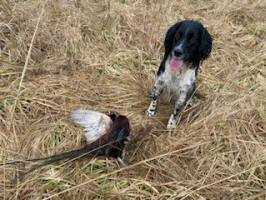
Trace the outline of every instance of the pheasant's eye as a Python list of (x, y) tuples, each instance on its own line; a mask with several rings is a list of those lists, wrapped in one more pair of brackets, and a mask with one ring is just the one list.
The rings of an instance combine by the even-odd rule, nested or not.
[(115, 120), (117, 117), (118, 116), (114, 113), (110, 113), (109, 115), (113, 122), (114, 120), (115, 122)]

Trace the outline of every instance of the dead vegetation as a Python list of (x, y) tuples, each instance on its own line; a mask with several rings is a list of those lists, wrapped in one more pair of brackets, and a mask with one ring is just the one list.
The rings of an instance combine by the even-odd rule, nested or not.
[[(9, 160), (41, 157), (77, 148), (83, 145), (82, 130), (69, 120), (69, 111), (80, 108), (91, 109), (105, 112), (112, 110), (128, 116), (131, 122), (131, 142), (128, 147), (129, 166), (120, 170), (114, 160), (111, 164), (111, 174), (104, 173), (104, 163), (102, 159), (81, 160), (74, 162), (61, 162), (41, 169), (20, 180), (14, 179), (20, 170), (27, 170), (32, 165), (4, 166), (0, 168), (0, 199), (242, 199), (266, 199), (266, 135), (265, 131), (266, 67), (266, 5), (264, 0), (231, 0), (220, 1), (208, 0), (155, 1), (143, 0), (107, 0), (103, 1), (83, 0), (26, 0), (1, 0), (0, 5), (0, 146), (1, 163)], [(189, 18), (199, 20), (207, 27), (214, 39), (212, 55), (200, 68), (197, 93), (203, 98), (197, 98), (193, 107), (181, 114), (177, 130), (170, 132), (165, 130), (166, 122), (173, 107), (161, 100), (156, 117), (148, 118), (142, 114), (150, 102), (148, 94), (151, 89), (155, 73), (162, 56), (164, 35), (168, 27), (177, 21)]]

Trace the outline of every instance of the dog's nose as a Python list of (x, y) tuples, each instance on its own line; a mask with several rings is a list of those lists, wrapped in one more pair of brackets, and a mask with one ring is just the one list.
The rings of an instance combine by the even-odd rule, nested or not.
[(179, 57), (183, 55), (183, 49), (179, 48), (175, 48), (177, 49), (174, 49), (174, 56)]

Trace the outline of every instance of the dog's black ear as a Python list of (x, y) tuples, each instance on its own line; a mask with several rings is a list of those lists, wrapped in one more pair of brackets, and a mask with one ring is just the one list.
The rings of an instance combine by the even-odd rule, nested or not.
[(172, 48), (174, 40), (174, 37), (176, 32), (180, 26), (182, 22), (178, 22), (180, 23), (177, 23), (168, 29), (168, 31), (167, 31), (164, 43), (165, 49), (165, 56), (167, 56), (170, 52)]
[(209, 54), (210, 55), (212, 48), (212, 38), (208, 31), (203, 27), (202, 26), (201, 37), (201, 42), (200, 44), (198, 53), (199, 57), (199, 61), (203, 61), (204, 59), (208, 58)]

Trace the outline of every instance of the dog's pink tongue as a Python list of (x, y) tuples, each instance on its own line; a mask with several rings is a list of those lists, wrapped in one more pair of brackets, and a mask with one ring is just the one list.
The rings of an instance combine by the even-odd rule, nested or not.
[(178, 70), (182, 67), (183, 61), (184, 60), (178, 60), (174, 58), (173, 57), (170, 61), (170, 68), (173, 70)]

